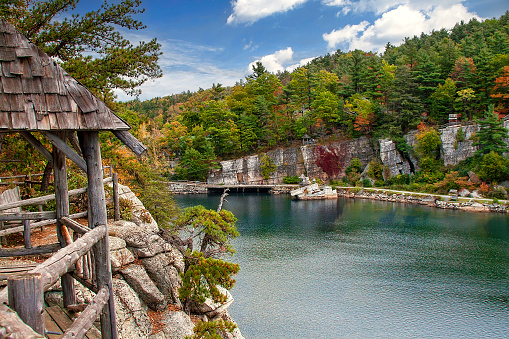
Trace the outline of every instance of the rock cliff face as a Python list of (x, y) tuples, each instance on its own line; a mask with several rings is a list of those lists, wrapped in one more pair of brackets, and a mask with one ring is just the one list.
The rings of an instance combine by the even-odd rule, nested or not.
[[(220, 162), (221, 169), (210, 173), (207, 181), (211, 184), (223, 184), (227, 185), (244, 184), (257, 184), (261, 183), (280, 184), (285, 176), (299, 176), (303, 174), (310, 177), (325, 180), (329, 179), (328, 175), (316, 163), (321, 150), (337, 155), (340, 169), (338, 178), (345, 175), (345, 170), (350, 164), (352, 158), (359, 158), (363, 166), (367, 165), (371, 159), (377, 157), (389, 170), (391, 175), (408, 174), (420, 169), (418, 165), (418, 161), (411, 152), (405, 157), (398, 151), (395, 142), (389, 139), (371, 140), (365, 137), (352, 140), (332, 143), (327, 145), (309, 145), (284, 149), (281, 148), (264, 154), (250, 156), (239, 159)], [(471, 138), (478, 128), (475, 124), (453, 125), (440, 129), (442, 142), (441, 153), (445, 165), (455, 165), (473, 155), (476, 149)], [(271, 174), (269, 179), (265, 180), (262, 175), (262, 156), (267, 156), (275, 166), (275, 171)], [(416, 137), (417, 131), (413, 131), (404, 136), (408, 145), (412, 147), (417, 143)], [(463, 129), (464, 138), (458, 138), (458, 130)], [(504, 122), (509, 128), (509, 120)]]
[[(340, 164), (340, 171), (339, 176), (344, 176), (346, 167), (350, 164), (351, 159), (356, 157), (360, 159), (362, 164), (365, 165), (374, 157), (374, 150), (368, 138), (362, 137), (353, 140), (338, 142), (323, 146), (315, 145), (311, 145), (282, 149), (282, 148), (259, 155), (254, 155), (239, 159), (220, 162), (221, 169), (210, 173), (207, 182), (213, 184), (218, 184), (233, 185), (242, 183), (249, 184), (266, 183), (275, 184), (282, 183), (284, 176), (299, 176), (303, 174), (316, 178), (327, 179), (328, 177), (316, 163), (320, 148), (326, 152), (332, 152), (338, 156)], [(270, 175), (270, 179), (264, 180), (262, 173), (262, 156), (268, 157), (275, 166), (275, 171)]]
[[(159, 227), (152, 217), (147, 223), (147, 213), (143, 205), (128, 187), (119, 185), (120, 198), (128, 199), (134, 204), (133, 221), (120, 221), (108, 223), (114, 298), (116, 314), (117, 326), (120, 338), (183, 339), (187, 336), (192, 336), (194, 325), (189, 315), (180, 310), (181, 305), (178, 296), (178, 290), (181, 285), (180, 273), (184, 272), (184, 262), (181, 254), (162, 238), (158, 235)], [(232, 296), (227, 292), (228, 300), (222, 304), (216, 304), (209, 300), (203, 305), (199, 305), (203, 308), (200, 317), (204, 319), (223, 319), (232, 321), (227, 309), (233, 301)], [(79, 302), (89, 303), (93, 298), (90, 291), (77, 283)], [(61, 293), (57, 292), (46, 293), (46, 299), (61, 303)], [(244, 339), (237, 328), (232, 334), (228, 333), (222, 337), (231, 339)], [(152, 321), (150, 315), (152, 311)]]
[[(473, 146), (473, 140), (471, 140), (472, 135), (478, 130), (478, 126), (474, 124), (449, 126), (440, 130), (442, 143), (441, 154), (445, 165), (455, 165), (473, 155), (477, 149), (477, 148)], [(461, 129), (464, 134), (464, 140), (460, 139), (458, 141), (458, 133)]]

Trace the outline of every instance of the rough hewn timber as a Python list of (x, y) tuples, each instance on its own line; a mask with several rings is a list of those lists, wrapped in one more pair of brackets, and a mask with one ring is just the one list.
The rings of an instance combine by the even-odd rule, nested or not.
[[(64, 274), (75, 264), (77, 260), (90, 250), (94, 244), (107, 235), (107, 227), (103, 225), (95, 228), (65, 248), (62, 248), (50, 258), (45, 261), (29, 272), (37, 273), (41, 273), (42, 277), (43, 290), (46, 291)], [(7, 302), (7, 292), (5, 288), (4, 290), (0, 291), (0, 303)]]
[(100, 314), (102, 310), (107, 303), (109, 299), (109, 291), (107, 287), (102, 287), (92, 301), (81, 314), (74, 322), (72, 326), (67, 329), (61, 339), (80, 339), (84, 337), (89, 329), (93, 326), (94, 322)]
[[(100, 225), (107, 225), (107, 215), (105, 194), (102, 176), (102, 162), (100, 150), (99, 135), (95, 130), (90, 132), (82, 132), (79, 134), (81, 147), (87, 166), (88, 190), (89, 218), (89, 227), (93, 229)], [(112, 286), (112, 279), (108, 238), (107, 236), (96, 243), (93, 248), (96, 278), (98, 288), (108, 287), (110, 296), (108, 305), (104, 307), (101, 317), (101, 327), (102, 337), (105, 339), (113, 338), (114, 339), (118, 338), (115, 316)]]
[(26, 272), (24, 273), (15, 275), (8, 277), (8, 294), (9, 306), (16, 311), (19, 316), (24, 322), (38, 333), (44, 336), (45, 332), (44, 305), (44, 300), (40, 273), (34, 273)]

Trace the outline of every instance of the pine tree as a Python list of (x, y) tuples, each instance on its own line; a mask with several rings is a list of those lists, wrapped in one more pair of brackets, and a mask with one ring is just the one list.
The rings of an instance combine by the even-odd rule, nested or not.
[(480, 129), (476, 134), (476, 141), (472, 144), (479, 147), (475, 154), (478, 155), (484, 155), (490, 153), (492, 151), (501, 155), (508, 150), (508, 146), (505, 140), (508, 138), (508, 129), (504, 127), (502, 121), (498, 120), (498, 115), (494, 111), (494, 106), (490, 105), (484, 113), (484, 119), (480, 120), (476, 119), (476, 121), (479, 125)]
[[(13, 24), (28, 38), (51, 57), (57, 59), (68, 72), (87, 87), (106, 99), (112, 99), (112, 88), (119, 88), (130, 94), (140, 94), (138, 87), (149, 79), (160, 77), (162, 73), (157, 63), (160, 53), (160, 46), (155, 38), (148, 42), (140, 42), (136, 47), (120, 33), (118, 28), (129, 30), (139, 30), (146, 27), (132, 16), (143, 13), (145, 9), (139, 9), (142, 0), (123, 0), (111, 5), (104, 2), (98, 10), (91, 11), (83, 15), (72, 13), (80, 0), (47, 0), (43, 1), (23, 0), (8, 0), (0, 6), (0, 16)], [(94, 57), (84, 54), (84, 52), (94, 53)]]

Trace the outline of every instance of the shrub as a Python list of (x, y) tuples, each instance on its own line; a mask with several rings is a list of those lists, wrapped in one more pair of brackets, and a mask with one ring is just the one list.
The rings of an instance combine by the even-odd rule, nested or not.
[(283, 179), (283, 183), (288, 184), (299, 184), (300, 180), (298, 176), (285, 176)]
[(370, 161), (369, 166), (369, 168), (367, 173), (369, 177), (374, 179), (377, 180), (383, 180), (383, 175), (384, 167), (382, 163), (375, 158), (374, 158)]
[(508, 179), (509, 173), (509, 161), (505, 158), (497, 153), (493, 151), (483, 156), (478, 168), (478, 173), (479, 177), (483, 180), (490, 181), (495, 181), (500, 182)]
[(340, 157), (339, 151), (335, 149), (331, 150), (321, 147), (315, 147), (316, 165), (322, 169), (330, 178), (336, 177), (339, 173), (341, 168)]
[(349, 166), (346, 168), (345, 172), (346, 174), (350, 174), (351, 172), (356, 171), (357, 173), (361, 173), (362, 169), (362, 164), (358, 158), (352, 158), (352, 159)]
[(374, 186), (377, 187), (383, 187), (384, 185), (385, 184), (383, 180), (377, 180), (376, 182), (375, 180)]
[(276, 171), (276, 166), (273, 162), (271, 158), (264, 154), (263, 153), (260, 157), (261, 165), (261, 173), (265, 180), (268, 180), (272, 174)]
[(468, 181), (468, 177), (460, 177), (457, 171), (453, 171), (450, 173), (446, 174), (445, 178), (441, 181), (434, 184), (435, 187), (439, 193), (446, 193), (450, 191), (448, 190), (454, 189), (458, 190), (462, 188), (472, 189), (474, 185), (472, 182)]
[(362, 186), (365, 187), (372, 187), (371, 182), (372, 181), (368, 178), (364, 178), (362, 181)]
[(204, 338), (213, 339), (222, 339), (221, 333), (233, 332), (237, 326), (233, 322), (222, 319), (212, 321), (198, 321), (198, 322), (193, 329), (195, 334), (192, 336), (186, 336), (185, 339), (200, 339)]
[(417, 141), (416, 150), (420, 157), (429, 156), (436, 157), (438, 148), (441, 144), (441, 140), (439, 132), (434, 129), (435, 128), (425, 126), (421, 124), (418, 128), (419, 128), (419, 132), (416, 136)]
[(457, 132), (456, 135), (456, 140), (457, 142), (461, 142), (465, 141), (466, 137), (464, 130), (460, 127)]

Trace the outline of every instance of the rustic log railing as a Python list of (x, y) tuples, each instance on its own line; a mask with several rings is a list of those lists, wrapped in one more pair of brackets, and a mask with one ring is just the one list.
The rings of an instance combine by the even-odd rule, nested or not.
[[(10, 308), (17, 312), (23, 321), (40, 335), (44, 335), (44, 317), (40, 316), (43, 309), (43, 293), (49, 289), (61, 276), (73, 270), (78, 261), (91, 252), (92, 247), (107, 236), (107, 227), (102, 225), (89, 230), (80, 225), (80, 229), (76, 226), (76, 230), (85, 231), (76, 241), (61, 249), (47, 260), (28, 272), (8, 278), (8, 287), (0, 292), (0, 305), (9, 302)], [(99, 289), (94, 285), (97, 294), (93, 301), (75, 321), (73, 325), (65, 332), (63, 338), (83, 338), (86, 332), (90, 329), (109, 299), (111, 292), (111, 286), (103, 286)], [(0, 307), (0, 335), (2, 329), (7, 329), (10, 325), (14, 328), (23, 328), (24, 324), (19, 318), (13, 317), (5, 307)], [(71, 219), (67, 218), (62, 222), (67, 224), (74, 223)], [(29, 328), (23, 330), (30, 334)], [(90, 285), (93, 279), (87, 279)]]
[[(44, 294), (58, 279), (62, 279), (62, 287), (64, 291), (64, 305), (69, 309), (79, 309), (81, 305), (76, 305), (72, 277), (97, 294), (93, 301), (64, 334), (63, 338), (83, 338), (100, 314), (103, 338), (117, 338), (111, 282), (111, 273), (109, 266), (108, 244), (105, 209), (101, 213), (101, 223), (96, 221), (89, 224), (92, 228), (80, 224), (72, 219), (84, 216), (91, 212), (94, 220), (94, 206), (90, 206), (88, 211), (70, 215), (68, 209), (59, 210), (57, 205), (57, 211), (37, 212), (1, 212), (14, 208), (41, 204), (54, 199), (68, 201), (68, 197), (88, 192), (89, 199), (98, 194), (95, 189), (98, 185), (113, 182), (113, 196), (115, 219), (118, 220), (119, 213), (118, 182), (117, 174), (110, 171), (110, 176), (102, 180), (101, 169), (97, 167), (93, 179), (95, 183), (91, 192), (87, 187), (69, 191), (65, 190), (41, 197), (0, 204), (0, 221), (23, 221), (23, 225), (0, 230), (0, 236), (22, 231), (25, 239), (25, 248), (0, 249), (0, 257), (20, 256), (38, 254), (57, 253), (28, 272), (8, 277), (8, 287), (0, 291), (0, 338), (13, 334), (20, 338), (42, 338), (44, 334), (44, 319), (40, 301)], [(60, 243), (30, 247), (30, 229), (56, 222)], [(41, 221), (30, 224), (30, 220), (41, 220)], [(73, 231), (72, 238), (67, 228)], [(110, 307), (104, 307), (109, 303)], [(8, 301), (9, 307), (5, 306)]]
[[(27, 212), (5, 213), (1, 213), (3, 211), (15, 208), (42, 204), (55, 199), (55, 194), (50, 194), (44, 196), (11, 202), (0, 205), (0, 219), (0, 223), (6, 221), (24, 221), (22, 226), (13, 225), (0, 229), (0, 237), (19, 232), (24, 232), (25, 249), (31, 249), (30, 239), (31, 229), (48, 225), (56, 222), (56, 211), (36, 212)], [(118, 190), (118, 185), (117, 172), (111, 176), (103, 179), (103, 184), (114, 183), (113, 198), (114, 203), (115, 219), (118, 220), (116, 215), (119, 215)], [(41, 248), (37, 248), (35, 252), (25, 251), (20, 254), (11, 254), (12, 250), (8, 250), (0, 249), (0, 257), (6, 257), (18, 255), (40, 254), (44, 253)], [(68, 196), (75, 196), (87, 192), (87, 187), (68, 191)], [(87, 211), (70, 215), (70, 218), (80, 218), (87, 216)], [(41, 220), (35, 223), (25, 222), (31, 220)], [(45, 252), (50, 253), (55, 251)]]

